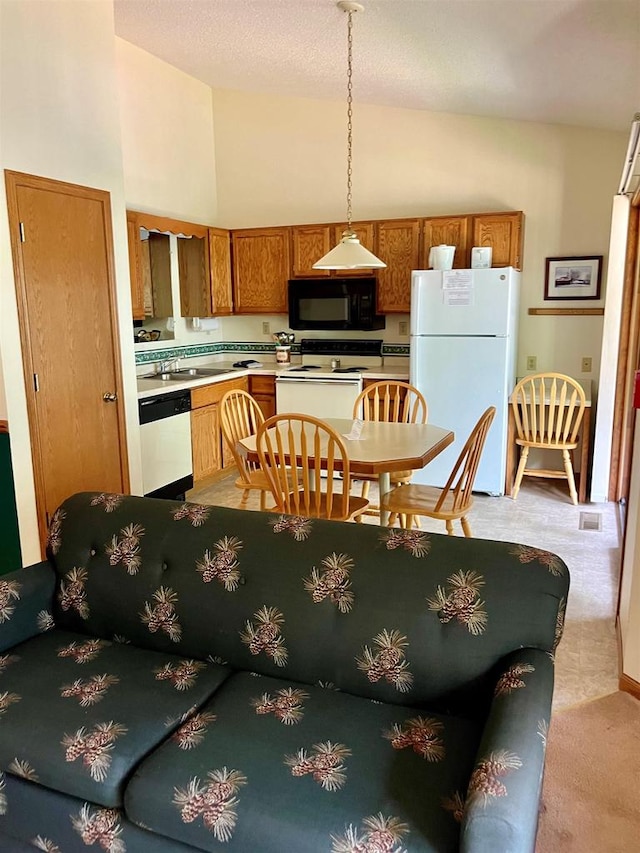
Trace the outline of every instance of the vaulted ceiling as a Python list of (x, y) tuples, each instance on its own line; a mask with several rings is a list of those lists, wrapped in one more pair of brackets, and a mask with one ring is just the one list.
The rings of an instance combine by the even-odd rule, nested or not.
[[(354, 100), (415, 109), (569, 124), (606, 129), (627, 130), (635, 112), (640, 110), (640, 0), (364, 0), (365, 11), (354, 16)], [(331, 0), (114, 0), (116, 34), (213, 87), (326, 99), (344, 98), (346, 85), (346, 17)]]

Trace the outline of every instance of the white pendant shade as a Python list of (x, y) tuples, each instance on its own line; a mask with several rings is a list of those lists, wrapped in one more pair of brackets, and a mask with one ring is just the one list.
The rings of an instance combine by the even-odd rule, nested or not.
[(327, 270), (385, 268), (386, 264), (379, 259), (371, 252), (362, 245), (354, 233), (345, 232), (337, 245), (318, 261), (312, 265), (314, 269), (329, 269)]

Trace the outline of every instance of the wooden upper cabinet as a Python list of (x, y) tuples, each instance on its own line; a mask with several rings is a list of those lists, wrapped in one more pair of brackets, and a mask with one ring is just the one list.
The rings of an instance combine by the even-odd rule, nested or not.
[(208, 228), (212, 306), (212, 314), (215, 316), (232, 314), (233, 309), (231, 275), (231, 258), (230, 233), (224, 229)]
[(523, 223), (524, 217), (523, 212), (476, 214), (471, 215), (471, 236), (470, 247), (487, 246), (492, 247), (492, 267), (512, 266), (520, 270), (522, 263)]
[(208, 317), (232, 314), (230, 243), (229, 231), (210, 227), (203, 238), (195, 237), (188, 239), (178, 238), (178, 251), (181, 303), (181, 317)]
[(184, 238), (178, 237), (177, 241), (180, 294), (180, 312), (182, 317), (207, 317), (212, 315), (211, 283), (210, 278), (208, 236)]
[[(356, 234), (362, 246), (375, 253), (375, 231), (373, 222), (357, 222), (351, 224), (351, 228)], [(333, 274), (339, 277), (348, 276), (361, 275), (371, 276), (375, 274), (375, 270), (364, 268), (354, 269), (336, 270)], [(347, 229), (347, 224), (344, 223), (333, 226), (333, 234), (332, 247), (338, 244), (342, 237), (343, 232)]]
[(378, 284), (378, 298), (377, 309), (379, 313), (409, 313), (411, 297), (411, 271), (420, 268), (420, 240), (421, 220), (407, 220), (381, 221), (377, 224), (376, 254), (388, 267), (377, 270)]
[(326, 254), (332, 247), (331, 239), (333, 228), (329, 225), (305, 225), (301, 226), (293, 226), (291, 230), (292, 248), (292, 277), (304, 277), (329, 276), (332, 271), (328, 270), (313, 269), (313, 264)]
[(447, 245), (456, 247), (453, 264), (453, 268), (468, 268), (470, 264), (470, 259), (468, 239), (469, 231), (469, 216), (455, 216), (453, 217), (429, 217), (424, 220), (423, 232), (424, 236), (422, 258), (420, 269), (430, 269), (429, 260), (430, 249), (434, 246)]
[(127, 225), (130, 280), (132, 304), (132, 314), (134, 320), (144, 320), (145, 316), (144, 289), (144, 284), (142, 276), (141, 257), (140, 232), (136, 214), (132, 211), (127, 211)]
[(290, 268), (290, 228), (277, 228), (251, 229), (232, 231), (234, 301), (235, 313), (243, 314), (278, 313), (283, 314), (288, 312), (287, 290)]
[(171, 285), (170, 239), (168, 235), (153, 232), (149, 232), (147, 240), (142, 241), (143, 280), (150, 289), (150, 293), (145, 293), (145, 313), (149, 316), (156, 318), (167, 318), (173, 316), (173, 307)]

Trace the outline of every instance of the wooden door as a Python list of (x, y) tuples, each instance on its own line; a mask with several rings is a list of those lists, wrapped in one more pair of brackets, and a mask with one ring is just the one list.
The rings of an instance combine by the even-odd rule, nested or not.
[(128, 492), (129, 487), (116, 313), (110, 202), (106, 192), (8, 171), (6, 175), (9, 215), (36, 490), (39, 531), (44, 543), (48, 519), (64, 499), (78, 491)]
[(456, 246), (454, 257), (453, 268), (468, 268), (470, 264), (470, 253), (468, 244), (469, 216), (456, 216), (454, 217), (429, 217), (424, 220), (424, 236), (421, 269), (429, 269), (429, 257), (430, 249), (434, 246), (443, 245)]
[(492, 247), (492, 267), (512, 266), (521, 270), (522, 262), (522, 236), (523, 212), (510, 212), (508, 213), (494, 213), (473, 215), (472, 220), (471, 247)]
[(288, 312), (288, 280), (290, 276), (290, 229), (286, 227), (234, 231), (232, 235), (234, 288), (234, 300), (235, 312), (239, 314), (275, 313), (283, 314)]
[(411, 298), (411, 271), (419, 269), (420, 259), (420, 220), (397, 220), (377, 223), (377, 256), (387, 264), (386, 268), (377, 270), (378, 282), (378, 300), (377, 309), (379, 313), (409, 313)]
[(327, 276), (331, 275), (331, 270), (314, 269), (312, 265), (331, 250), (332, 246), (331, 241), (332, 227), (328, 225), (308, 225), (304, 226), (293, 226), (292, 231), (292, 252), (293, 256), (292, 271), (292, 277), (316, 277)]

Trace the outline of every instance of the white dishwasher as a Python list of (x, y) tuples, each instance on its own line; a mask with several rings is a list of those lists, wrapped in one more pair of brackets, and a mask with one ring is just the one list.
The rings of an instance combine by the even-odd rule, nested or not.
[(193, 474), (191, 436), (191, 392), (183, 390), (163, 393), (139, 400), (139, 412), (142, 464), (143, 492), (145, 496), (184, 500), (186, 491), (193, 489)]
[(341, 375), (331, 374), (324, 376), (313, 375), (306, 373), (300, 376), (297, 371), (295, 376), (285, 374), (276, 378), (276, 410), (278, 414), (289, 412), (293, 412), (311, 415), (323, 420), (330, 418), (352, 418), (354, 404), (363, 387), (362, 375), (358, 373)]

